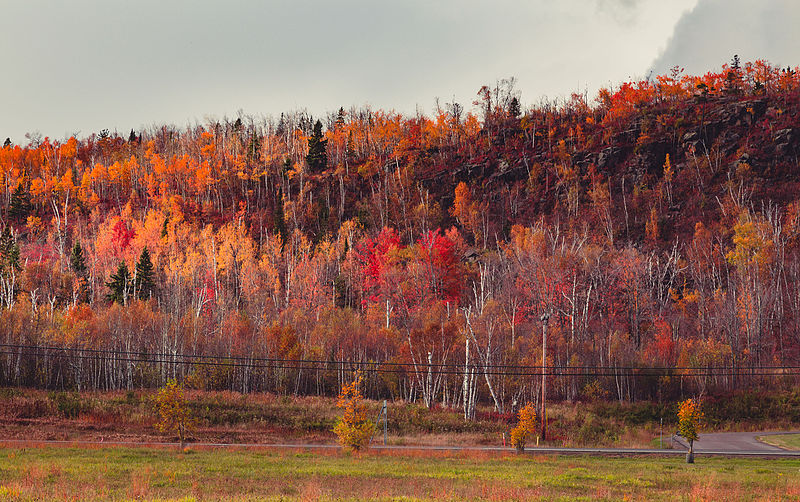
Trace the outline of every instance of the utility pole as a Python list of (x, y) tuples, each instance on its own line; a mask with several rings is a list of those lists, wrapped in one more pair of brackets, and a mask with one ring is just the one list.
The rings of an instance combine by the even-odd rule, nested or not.
[(387, 446), (387, 431), (388, 411), (387, 400), (384, 400), (380, 413), (376, 420), (373, 431), (368, 444), (372, 444), (371, 443), (377, 433), (380, 429), (381, 418), (383, 422), (383, 444)]
[(547, 341), (547, 327), (550, 314), (546, 312), (541, 315), (540, 319), (542, 322), (543, 333), (542, 350), (542, 384), (541, 407), (542, 426), (541, 429), (541, 438), (544, 442), (546, 438), (547, 423), (546, 406), (546, 387), (547, 365), (546, 361)]

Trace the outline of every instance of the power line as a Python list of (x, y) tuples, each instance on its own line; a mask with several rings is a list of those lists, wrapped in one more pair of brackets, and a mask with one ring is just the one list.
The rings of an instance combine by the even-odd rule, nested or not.
[[(154, 354), (151, 358), (141, 357), (143, 353), (139, 353), (140, 357), (109, 357), (110, 362), (162, 364), (166, 365), (203, 366), (253, 369), (312, 371), (357, 371), (362, 370), (374, 373), (391, 374), (407, 374), (411, 365), (411, 371), (432, 372), (441, 375), (464, 375), (464, 365), (458, 365), (458, 369), (447, 368), (435, 370), (434, 368), (444, 366), (424, 363), (417, 364), (415, 369), (413, 363), (389, 363), (371, 362), (274, 359), (269, 360), (272, 364), (265, 364), (263, 359), (254, 359), (250, 362), (242, 362), (234, 360), (226, 360), (217, 356), (190, 356), (190, 360), (179, 360)], [(718, 371), (703, 367), (684, 367), (668, 368), (589, 366), (575, 367), (568, 366), (559, 371), (558, 367), (547, 366), (544, 375), (556, 377), (688, 377), (763, 376), (775, 377), (786, 376), (800, 376), (800, 367), (786, 367), (740, 368), (735, 370), (729, 367), (718, 367)], [(503, 365), (510, 370), (500, 371), (494, 370), (490, 364), (479, 372), (487, 375), (512, 377), (517, 376), (542, 376), (542, 367), (517, 367)], [(56, 350), (54, 354), (42, 353), (42, 348), (26, 348), (18, 345), (16, 350), (0, 349), (0, 356), (22, 356), (43, 359), (47, 357), (62, 359), (65, 355)], [(65, 357), (73, 359), (98, 361), (100, 355), (117, 354), (133, 354), (129, 351), (113, 351), (91, 350), (92, 355), (74, 354)], [(483, 368), (483, 366), (470, 365), (470, 368)], [(531, 368), (539, 370), (531, 372)]]
[[(135, 351), (114, 349), (98, 349), (67, 347), (25, 345), (17, 344), (0, 344), (0, 349), (13, 349), (43, 351), (89, 353), (101, 355), (113, 355), (136, 356), (130, 360), (140, 362), (163, 362), (176, 363), (175, 359), (189, 359), (182, 363), (195, 364), (214, 364), (205, 360), (222, 361), (221, 365), (233, 365), (252, 366), (256, 363), (272, 363), (353, 366), (383, 366), (419, 368), (454, 368), (463, 373), (464, 363), (444, 363), (376, 361), (329, 360), (319, 359), (277, 358), (235, 356), (218, 356), (198, 354)], [(691, 371), (730, 371), (733, 366), (660, 366), (598, 365), (570, 365), (562, 367), (572, 370), (603, 370), (616, 371), (621, 370), (654, 372)], [(534, 371), (540, 375), (543, 365), (477, 364), (473, 366), (489, 369), (506, 368), (517, 370)], [(800, 370), (800, 366), (792, 365), (780, 366), (773, 365), (769, 366), (756, 366), (739, 367), (736, 372)], [(545, 370), (558, 368), (558, 366), (544, 366)], [(128, 360), (127, 358), (115, 358), (115, 360)], [(174, 358), (172, 359), (157, 359), (155, 358)]]

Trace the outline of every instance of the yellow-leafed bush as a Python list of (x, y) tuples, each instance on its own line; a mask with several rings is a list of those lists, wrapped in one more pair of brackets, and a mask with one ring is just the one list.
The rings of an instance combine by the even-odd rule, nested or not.
[(338, 437), (341, 445), (346, 449), (358, 450), (367, 446), (374, 432), (374, 425), (367, 416), (367, 411), (360, 388), (361, 384), (361, 376), (358, 376), (354, 381), (348, 384), (344, 384), (339, 395), (337, 407), (344, 409), (344, 413), (337, 421), (333, 430)]
[(523, 451), (528, 441), (535, 433), (537, 415), (533, 404), (529, 403), (520, 410), (518, 415), (519, 419), (517, 426), (512, 429), (511, 434), (511, 443), (519, 452)]
[(154, 399), (155, 408), (159, 418), (156, 427), (162, 432), (177, 432), (182, 450), (184, 446), (187, 434), (193, 428), (194, 424), (188, 404), (184, 395), (184, 391), (182, 386), (178, 385), (174, 379), (170, 379), (164, 388), (160, 388)]

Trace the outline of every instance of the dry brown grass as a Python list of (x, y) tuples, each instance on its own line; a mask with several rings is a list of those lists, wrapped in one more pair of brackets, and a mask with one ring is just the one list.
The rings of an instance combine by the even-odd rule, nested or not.
[[(65, 393), (71, 402), (80, 401), (78, 417), (69, 418), (59, 411), (55, 393), (29, 389), (0, 389), (0, 437), (45, 440), (68, 440), (150, 442), (172, 441), (176, 439), (155, 430), (149, 391)], [(338, 414), (333, 397), (290, 397), (264, 393), (242, 394), (237, 392), (188, 390), (187, 395), (200, 422), (192, 441), (231, 443), (304, 443), (335, 444), (335, 438), (331, 430)], [(573, 446), (650, 447), (659, 434), (658, 421), (653, 421), (653, 413), (660, 408), (651, 403), (597, 403), (554, 403), (549, 406), (549, 446)], [(429, 409), (414, 403), (394, 402), (389, 404), (389, 444), (401, 446), (425, 445), (444, 446), (503, 446), (503, 431), (509, 431), (512, 425), (486, 408), (481, 410), (479, 421), (465, 422), (458, 411), (436, 407)], [(764, 423), (743, 421), (735, 429), (744, 430), (764, 427)], [(673, 427), (667, 418), (663, 430), (667, 439)], [(791, 423), (779, 421), (769, 423), (773, 428), (782, 423), (790, 428)], [(370, 401), (376, 416), (380, 402)], [(382, 443), (382, 431), (378, 431), (374, 442)], [(729, 422), (721, 422), (722, 429), (731, 428)]]

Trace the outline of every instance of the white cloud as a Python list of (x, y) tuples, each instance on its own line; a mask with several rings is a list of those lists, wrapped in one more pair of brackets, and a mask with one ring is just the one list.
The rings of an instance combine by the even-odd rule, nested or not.
[(720, 68), (722, 64), (730, 61), (734, 54), (738, 54), (743, 62), (765, 59), (777, 65), (794, 66), (800, 64), (800, 36), (796, 33), (800, 22), (800, 4), (795, 0), (700, 0), (697, 6), (680, 19), (667, 47), (650, 67), (658, 74), (666, 73), (672, 66), (684, 67), (688, 73), (702, 73)]

